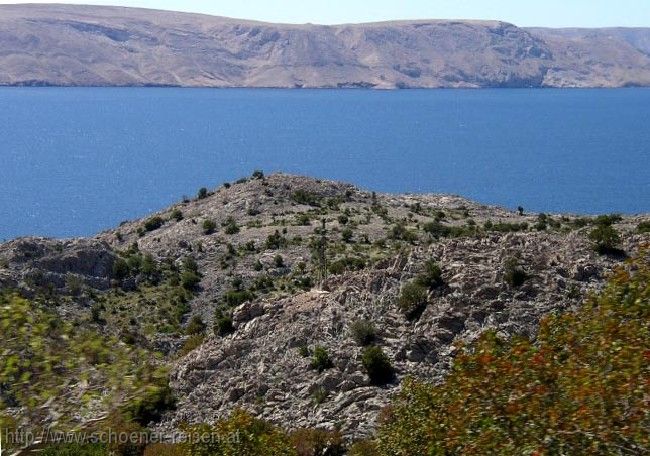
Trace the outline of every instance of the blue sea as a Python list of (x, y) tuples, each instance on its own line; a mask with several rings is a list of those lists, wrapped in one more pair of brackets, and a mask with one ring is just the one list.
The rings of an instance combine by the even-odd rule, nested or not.
[(409, 90), (403, 91), (122, 88), (1, 88), (0, 93), (0, 240), (26, 235), (66, 237), (89, 235), (170, 205), (203, 186), (211, 187), (249, 174), (256, 169), (287, 172), (352, 182), (368, 189), (389, 192), (429, 192), (458, 194), (481, 202), (514, 208), (520, 205), (531, 211), (585, 213), (650, 213), (650, 89), (590, 90)]

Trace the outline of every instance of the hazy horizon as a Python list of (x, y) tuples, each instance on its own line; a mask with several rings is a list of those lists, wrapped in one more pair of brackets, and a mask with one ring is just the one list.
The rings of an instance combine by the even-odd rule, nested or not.
[(522, 27), (582, 28), (627, 27), (650, 27), (650, 9), (644, 0), (623, 0), (614, 4), (606, 0), (575, 0), (569, 5), (560, 0), (552, 0), (533, 5), (513, 0), (497, 0), (486, 4), (479, 0), (441, 0), (433, 2), (422, 0), (412, 0), (399, 3), (388, 0), (369, 2), (334, 0), (319, 0), (307, 3), (296, 0), (280, 0), (271, 4), (262, 0), (252, 0), (237, 2), (229, 0), (123, 0), (101, 1), (86, 0), (78, 1), (0, 1), (0, 4), (72, 4), (98, 6), (114, 6), (133, 7), (204, 14), (250, 20), (279, 23), (296, 24), (309, 23), (327, 25), (388, 21), (440, 19), (477, 20), (498, 20), (512, 23)]

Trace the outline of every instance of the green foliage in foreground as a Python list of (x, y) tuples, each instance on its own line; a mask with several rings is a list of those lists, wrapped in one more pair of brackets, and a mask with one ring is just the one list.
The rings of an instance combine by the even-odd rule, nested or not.
[(600, 296), (589, 299), (577, 312), (548, 317), (542, 322), (537, 343), (521, 338), (505, 341), (491, 332), (484, 334), (476, 344), (457, 357), (452, 372), (443, 384), (437, 386), (408, 381), (394, 405), (387, 410), (376, 443), (380, 455), (455, 455), (478, 454), (514, 455), (605, 454), (611, 455), (644, 454), (650, 449), (650, 260), (646, 251), (641, 258), (616, 272), (607, 288)]
[(74, 419), (83, 413), (104, 414), (118, 411), (135, 419), (145, 419), (150, 417), (149, 410), (160, 408), (163, 398), (168, 407), (171, 402), (166, 385), (166, 373), (155, 368), (148, 360), (152, 357), (143, 351), (126, 345), (114, 338), (101, 335), (91, 330), (83, 329), (65, 321), (46, 308), (15, 295), (0, 295), (0, 379), (0, 422), (3, 417), (3, 411), (9, 408), (21, 407), (28, 423), (43, 423), (55, 414), (60, 414), (57, 424), (63, 428), (74, 424)]

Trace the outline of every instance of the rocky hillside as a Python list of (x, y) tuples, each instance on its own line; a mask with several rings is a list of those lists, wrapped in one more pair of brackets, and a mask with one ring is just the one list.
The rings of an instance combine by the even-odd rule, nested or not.
[[(130, 221), (90, 239), (59, 240), (23, 238), (0, 245), (0, 289), (17, 291), (79, 327), (90, 328), (152, 353), (161, 353), (159, 362), (171, 368), (171, 387), (178, 400), (175, 410), (167, 412), (157, 426), (169, 430), (185, 423), (211, 422), (238, 407), (288, 428), (311, 427), (338, 429), (351, 438), (367, 435), (374, 429), (377, 416), (408, 375), (428, 380), (442, 379), (461, 341), (472, 341), (489, 327), (506, 336), (520, 334), (534, 337), (540, 316), (573, 308), (589, 293), (600, 289), (610, 270), (650, 240), (650, 216), (593, 218), (527, 213), (480, 205), (456, 196), (377, 194), (342, 183), (278, 174), (267, 177), (258, 172), (252, 177), (211, 190), (201, 188), (196, 199), (186, 200), (144, 220)], [(367, 359), (368, 346), (379, 346), (388, 359), (390, 375), (375, 377)]]
[(649, 30), (645, 29), (609, 29), (577, 30), (524, 29), (502, 22), (452, 21), (432, 20), (329, 26), (272, 24), (200, 15), (127, 8), (60, 5), (0, 5), (0, 85), (7, 85), (252, 87), (337, 87), (412, 88), (463, 87), (614, 87), (650, 85)]

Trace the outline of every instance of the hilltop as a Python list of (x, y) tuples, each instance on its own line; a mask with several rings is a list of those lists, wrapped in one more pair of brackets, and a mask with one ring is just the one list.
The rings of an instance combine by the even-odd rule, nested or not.
[[(610, 271), (650, 240), (648, 215), (585, 217), (539, 214), (481, 205), (454, 195), (397, 195), (369, 192), (349, 184), (281, 174), (266, 176), (259, 172), (248, 178), (213, 189), (201, 189), (196, 196), (142, 220), (129, 221), (94, 237), (64, 240), (23, 237), (0, 245), (0, 289), (17, 291), (49, 314), (115, 341), (115, 345), (158, 354), (156, 363), (168, 369), (176, 406), (145, 423), (168, 431), (187, 423), (213, 422), (238, 408), (290, 429), (312, 427), (340, 431), (350, 439), (371, 435), (378, 415), (408, 376), (431, 381), (443, 379), (457, 352), (458, 341), (473, 342), (488, 328), (507, 338), (517, 334), (534, 338), (542, 316), (573, 309), (589, 294), (601, 290)], [(371, 343), (381, 347), (394, 375), (374, 380), (363, 362), (364, 346)], [(67, 412), (80, 423), (101, 413), (96, 402), (72, 413), (66, 404), (53, 401), (42, 423)], [(12, 415), (20, 418), (24, 412), (15, 402)]]
[(585, 87), (650, 86), (650, 29), (527, 29), (496, 21), (429, 20), (327, 26), (276, 24), (194, 14), (115, 7), (31, 4), (33, 5), (0, 5), (0, 85), (29, 86), (140, 86), (326, 88), (349, 87), (376, 88)]

